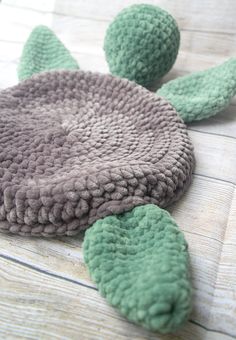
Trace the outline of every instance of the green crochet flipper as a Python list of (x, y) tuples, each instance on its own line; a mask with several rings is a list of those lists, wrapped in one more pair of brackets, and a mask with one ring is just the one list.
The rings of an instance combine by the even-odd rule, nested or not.
[(48, 27), (44, 26), (37, 26), (31, 33), (24, 47), (20, 61), (18, 69), (18, 76), (19, 80), (23, 80), (28, 78), (37, 73), (45, 71), (60, 69), (78, 69), (79, 67), (76, 61), (62, 43), (56, 36)]
[(129, 320), (148, 329), (162, 333), (172, 332), (179, 328), (188, 318), (191, 308), (191, 285), (189, 279), (189, 258), (187, 250), (187, 244), (182, 233), (168, 212), (152, 204), (135, 207), (132, 211), (118, 215), (111, 216), (98, 220), (91, 228), (86, 231), (83, 247), (85, 261), (89, 269), (91, 277), (97, 283), (100, 293)]
[(216, 67), (211, 68), (205, 71), (196, 72), (186, 76), (178, 78), (163, 85), (157, 92), (158, 95), (163, 97), (171, 103), (185, 122), (190, 122), (196, 120), (200, 120), (214, 115), (221, 111), (229, 105), (231, 99), (236, 93), (236, 58), (232, 58), (224, 63)]

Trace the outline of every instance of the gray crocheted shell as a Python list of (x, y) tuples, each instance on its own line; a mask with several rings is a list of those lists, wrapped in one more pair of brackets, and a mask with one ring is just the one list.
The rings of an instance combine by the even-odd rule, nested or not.
[(19, 84), (0, 93), (0, 227), (1, 231), (25, 235), (74, 235), (80, 230), (86, 228), (98, 219), (107, 215), (121, 213), (141, 204), (152, 203), (165, 207), (179, 197), (189, 185), (194, 164), (193, 149), (185, 126), (173, 108), (164, 100), (132, 82), (108, 75), (79, 71), (54, 71), (37, 75)]

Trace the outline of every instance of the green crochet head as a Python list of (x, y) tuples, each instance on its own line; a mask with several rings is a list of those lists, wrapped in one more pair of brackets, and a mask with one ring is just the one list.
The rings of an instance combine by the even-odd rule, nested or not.
[(171, 69), (176, 59), (178, 52), (180, 40), (180, 33), (175, 20), (171, 15), (159, 7), (151, 5), (142, 4), (140, 5), (134, 5), (121, 11), (110, 25), (107, 30), (104, 43), (104, 49), (109, 67), (112, 74), (132, 80), (144, 86), (148, 86), (162, 77)]

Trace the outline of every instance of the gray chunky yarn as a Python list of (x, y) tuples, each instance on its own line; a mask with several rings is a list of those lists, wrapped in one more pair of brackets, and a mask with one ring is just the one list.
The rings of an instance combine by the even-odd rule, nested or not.
[(25, 235), (74, 235), (81, 229), (85, 229), (99, 218), (127, 211), (140, 204), (152, 203), (165, 207), (179, 197), (189, 185), (194, 164), (193, 149), (185, 126), (173, 108), (163, 99), (151, 93), (135, 83), (108, 75), (81, 71), (54, 71), (36, 75), (14, 87), (2, 91), (0, 97), (0, 231)]

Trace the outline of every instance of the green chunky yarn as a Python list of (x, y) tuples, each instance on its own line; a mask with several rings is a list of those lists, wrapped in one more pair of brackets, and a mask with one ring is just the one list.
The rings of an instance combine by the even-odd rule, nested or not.
[(200, 120), (215, 115), (229, 105), (230, 101), (235, 94), (236, 96), (236, 58), (232, 58), (217, 67), (211, 68), (205, 71), (196, 72), (186, 76), (178, 78), (163, 85), (157, 92), (159, 96), (163, 97), (171, 103), (185, 122), (190, 122), (196, 120)]
[(152, 204), (137, 207), (130, 211), (119, 215), (113, 215), (97, 221), (91, 228), (86, 231), (83, 247), (85, 261), (89, 269), (92, 279), (97, 283), (99, 291), (105, 296), (110, 304), (114, 306), (131, 321), (151, 330), (163, 333), (173, 332), (187, 320), (191, 307), (191, 287), (188, 270), (189, 260), (186, 241), (174, 221), (166, 211)]
[(176, 59), (178, 52), (180, 40), (180, 33), (176, 22), (172, 16), (162, 9), (157, 6), (142, 4), (140, 5), (134, 5), (121, 11), (110, 25), (107, 30), (104, 43), (104, 49), (111, 73), (134, 81), (144, 86), (148, 86), (166, 74), (170, 70)]
[(18, 69), (18, 76), (19, 80), (23, 80), (30, 77), (34, 74), (39, 73), (45, 71), (60, 69), (78, 69), (79, 67), (75, 59), (71, 55), (70, 53), (56, 36), (48, 27), (44, 26), (37, 26), (31, 33), (24, 47), (20, 61)]

